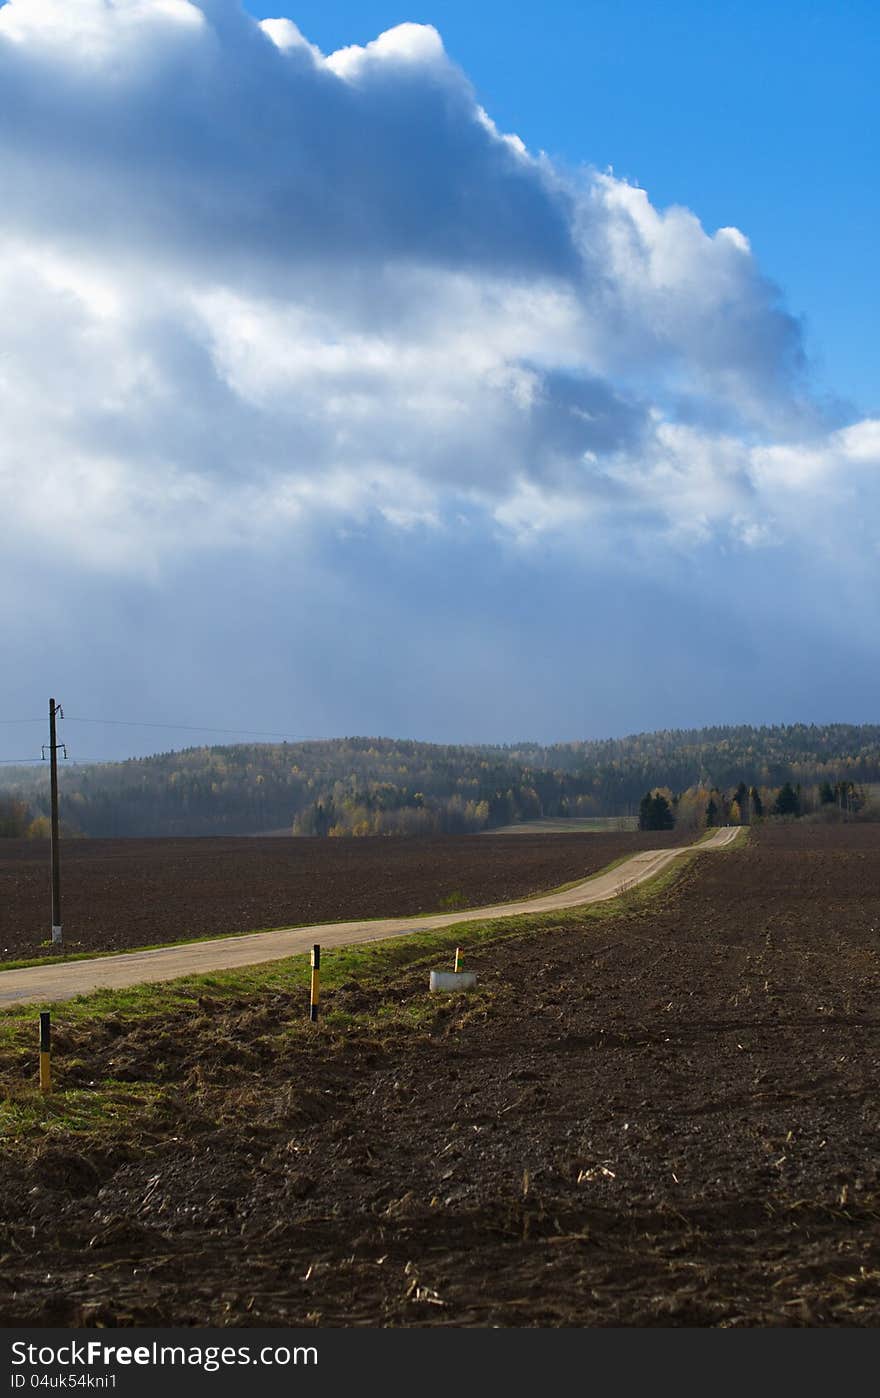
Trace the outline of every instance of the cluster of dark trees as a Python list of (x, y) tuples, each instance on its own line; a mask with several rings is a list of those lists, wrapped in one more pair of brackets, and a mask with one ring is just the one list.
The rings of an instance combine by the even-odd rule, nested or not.
[(689, 830), (732, 824), (747, 824), (767, 816), (798, 817), (802, 816), (865, 815), (870, 813), (870, 791), (846, 779), (833, 783), (827, 781), (807, 787), (787, 781), (777, 789), (747, 785), (742, 781), (733, 789), (726, 792), (700, 785), (675, 795), (667, 788), (647, 792), (642, 799), (639, 810), (639, 829), (658, 830), (677, 828)]
[[(284, 829), (305, 835), (463, 833), (541, 817), (566, 816), (633, 816), (640, 814), (644, 793), (662, 793), (674, 809), (675, 824), (749, 819), (758, 812), (756, 801), (769, 810), (787, 783), (802, 804), (823, 803), (818, 791), (854, 803), (855, 793), (880, 780), (880, 726), (796, 726), (665, 731), (614, 740), (553, 745), (449, 746), (373, 738), (349, 738), (323, 742), (198, 747), (124, 762), (60, 767), (62, 822), (68, 831), (97, 836), (245, 834)], [(4, 770), (2, 777), (6, 800), (0, 811), (0, 834), (41, 833), (49, 810), (46, 767)], [(659, 808), (645, 818), (660, 820)]]
[(675, 825), (675, 818), (673, 806), (664, 794), (658, 791), (653, 793), (646, 793), (641, 802), (639, 810), (638, 826), (639, 830), (662, 830), (673, 829)]

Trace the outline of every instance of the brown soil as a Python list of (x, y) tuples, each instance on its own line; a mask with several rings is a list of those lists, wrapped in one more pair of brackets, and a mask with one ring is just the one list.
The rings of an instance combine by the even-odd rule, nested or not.
[[(62, 844), (62, 916), (66, 951), (116, 950), (286, 925), (433, 912), (519, 898), (587, 876), (624, 855), (682, 843), (671, 832), (594, 834), (383, 839), (212, 838), (135, 840), (70, 840)], [(48, 842), (0, 840), (0, 961), (48, 954), (51, 912)]]
[[(483, 987), (472, 998), (428, 999), (424, 964), (399, 973), (383, 988), (350, 982), (325, 1007), (352, 1017), (385, 1005), (391, 1018), (304, 1026), (302, 997), (202, 998), (189, 1018), (62, 1029), (59, 1071), (69, 1084), (106, 1077), (169, 1085), (161, 1125), (154, 1114), (99, 1148), (61, 1139), (7, 1149), (0, 1219), (0, 1318), (4, 1324), (507, 1326), (876, 1326), (880, 1320), (880, 974), (880, 827), (786, 828), (763, 831), (742, 849), (697, 858), (651, 909), (499, 942), (469, 956)], [(407, 1027), (404, 1011), (424, 1007), (420, 1028)]]

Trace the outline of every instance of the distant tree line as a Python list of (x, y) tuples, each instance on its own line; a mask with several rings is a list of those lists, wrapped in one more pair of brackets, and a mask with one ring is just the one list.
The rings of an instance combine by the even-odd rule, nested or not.
[[(880, 783), (880, 726), (793, 726), (665, 731), (600, 742), (463, 747), (374, 738), (352, 738), (301, 744), (249, 744), (192, 748), (129, 761), (60, 768), (62, 822), (68, 832), (97, 836), (133, 836), (247, 834), (278, 830), (319, 837), (466, 833), (542, 817), (640, 815), (644, 795), (664, 794), (677, 827), (696, 828), (709, 822), (750, 820), (761, 811), (771, 815), (783, 788), (789, 785), (803, 814), (823, 808), (849, 815), (869, 809), (872, 783)], [(46, 768), (5, 768), (1, 774), (0, 835), (41, 833), (49, 812)], [(662, 819), (658, 809), (646, 819)]]

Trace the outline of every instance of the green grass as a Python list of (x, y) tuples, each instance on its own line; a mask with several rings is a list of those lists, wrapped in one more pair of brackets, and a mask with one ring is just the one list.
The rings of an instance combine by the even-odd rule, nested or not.
[(604, 833), (620, 831), (632, 831), (638, 828), (638, 816), (578, 817), (546, 817), (511, 823), (479, 832), (483, 835), (513, 834), (574, 833)]
[(71, 1135), (79, 1138), (104, 1135), (128, 1124), (134, 1115), (140, 1116), (152, 1109), (165, 1091), (151, 1083), (123, 1084), (109, 1079), (90, 1088), (73, 1088), (44, 1095), (36, 1085), (22, 1083), (6, 1089), (5, 1100), (0, 1101), (0, 1137), (7, 1140), (32, 1136), (47, 1138), (57, 1137), (68, 1143)]
[(439, 901), (438, 906), (438, 911), (441, 912), (455, 911), (467, 908), (467, 899), (463, 892), (457, 889), (451, 892)]

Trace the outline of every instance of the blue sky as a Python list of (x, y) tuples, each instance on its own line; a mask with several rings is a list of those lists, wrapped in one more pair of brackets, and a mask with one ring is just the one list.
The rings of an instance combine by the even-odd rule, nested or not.
[(880, 420), (876, 344), (876, 11), (864, 4), (515, 6), (439, 3), (429, 12), (372, 4), (249, 8), (231, 0), (11, 0), (0, 6), (0, 421), (0, 719), (35, 718), (34, 726), (0, 725), (0, 760), (38, 750), (46, 698), (53, 693), (72, 717), (170, 724), (167, 730), (68, 725), (72, 757), (110, 757), (193, 743), (196, 726), (296, 735), (384, 734), (447, 741), (551, 740), (728, 722), (875, 721), (879, 694), (874, 598), (880, 585)]

